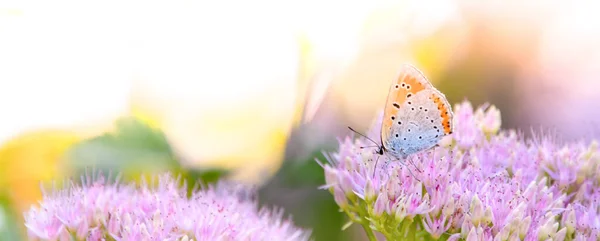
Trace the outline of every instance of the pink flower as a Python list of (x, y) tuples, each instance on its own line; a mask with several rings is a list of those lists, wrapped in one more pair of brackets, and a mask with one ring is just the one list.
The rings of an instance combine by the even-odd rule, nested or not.
[[(326, 172), (326, 188), (333, 193), (345, 193), (336, 197), (336, 201), (345, 205), (340, 207), (354, 217), (353, 221), (362, 222), (367, 232), (380, 231), (389, 241), (418, 235), (426, 240), (443, 237), (452, 240), (543, 240), (550, 239), (595, 240), (600, 237), (600, 190), (600, 179), (595, 170), (600, 170), (600, 151), (597, 144), (567, 143), (561, 145), (549, 137), (540, 135), (529, 141), (511, 130), (499, 131), (500, 113), (496, 108), (484, 106), (474, 110), (470, 103), (466, 101), (455, 107), (455, 132), (444, 141), (456, 144), (439, 147), (410, 156), (404, 163), (376, 154), (372, 149), (359, 147), (373, 145), (364, 138), (351, 139), (347, 137), (341, 139), (338, 151), (328, 156), (328, 163), (322, 164)], [(381, 114), (369, 132), (369, 137), (377, 141), (381, 120)], [(411, 175), (407, 168), (422, 170)], [(375, 168), (375, 159), (380, 163)], [(425, 236), (419, 233), (426, 232)]]
[(117, 182), (112, 183), (99, 173), (92, 176), (86, 174), (80, 185), (70, 182), (61, 189), (54, 188), (49, 192), (44, 192), (44, 197), (39, 207), (32, 207), (25, 215), (25, 224), (31, 237), (43, 240), (71, 240), (71, 236), (79, 240), (205, 240), (289, 240), (308, 240), (310, 233), (296, 227), (288, 220), (283, 218), (282, 210), (259, 209), (253, 197), (254, 191), (244, 186), (232, 183), (221, 182), (203, 189), (196, 189), (188, 199), (186, 185), (179, 185), (180, 181), (165, 173), (150, 183), (143, 182), (139, 187), (133, 184), (124, 185)]

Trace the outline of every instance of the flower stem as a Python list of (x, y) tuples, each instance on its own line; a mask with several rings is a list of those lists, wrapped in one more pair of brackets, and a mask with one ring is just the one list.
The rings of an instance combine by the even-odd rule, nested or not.
[(362, 225), (369, 240), (370, 241), (377, 241), (377, 239), (372, 229), (370, 228), (368, 223), (361, 222), (361, 226)]

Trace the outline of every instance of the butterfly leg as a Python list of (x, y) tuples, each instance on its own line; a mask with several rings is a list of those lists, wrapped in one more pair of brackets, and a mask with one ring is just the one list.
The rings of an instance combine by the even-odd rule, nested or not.
[[(388, 174), (387, 169), (388, 171), (388, 166), (390, 162), (390, 160), (388, 159), (384, 161), (383, 165), (380, 170), (380, 172), (384, 172), (384, 174)], [(373, 177), (375, 177), (375, 173), (376, 173), (374, 170)]]
[(413, 178), (414, 178), (418, 181), (420, 182), (420, 180), (416, 177), (408, 166), (404, 161), (405, 160), (399, 160), (399, 161), (402, 165), (406, 167), (406, 168), (409, 172)]
[(373, 178), (374, 178), (376, 173), (378, 162), (380, 155), (377, 155), (377, 156), (373, 170)]
[[(382, 164), (384, 164), (381, 168), (380, 172), (382, 171), (386, 173), (384, 174), (387, 174), (388, 166), (390, 162), (390, 160), (388, 159)], [(375, 177), (375, 173), (374, 171), (374, 176), (372, 177)]]
[(420, 170), (412, 160), (413, 159), (409, 159), (407, 158), (412, 165), (414, 166), (417, 171), (421, 173), (423, 171), (421, 170)]

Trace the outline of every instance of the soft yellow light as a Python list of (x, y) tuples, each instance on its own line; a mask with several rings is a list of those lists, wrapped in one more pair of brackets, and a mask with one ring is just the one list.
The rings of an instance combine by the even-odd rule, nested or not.
[(5, 9), (0, 26), (0, 107), (7, 112), (0, 134), (4, 139), (31, 128), (62, 127), (97, 133), (106, 129), (117, 116), (132, 113), (163, 129), (174, 148), (187, 164), (193, 166), (221, 166), (240, 169), (239, 178), (256, 181), (274, 172), (280, 164), (286, 140), (299, 115), (299, 111), (307, 102), (305, 119), (309, 120), (318, 108), (333, 81), (347, 78), (349, 66), (355, 64), (359, 55), (389, 35), (400, 36), (404, 35), (386, 22), (395, 19), (393, 14), (374, 22), (369, 20), (383, 9), (405, 6), (402, 2), (388, 0), (368, 1), (315, 0), (284, 2), (271, 0), (247, 1), (170, 1), (166, 2), (130, 1), (105, 1), (93, 3), (70, 0), (60, 0), (51, 2), (15, 1), (0, 8)]
[(296, 109), (300, 48), (295, 30), (291, 26), (282, 9), (274, 2), (261, 1), (234, 7), (229, 4), (180, 2), (166, 6), (145, 4), (136, 25), (140, 27), (136, 36), (142, 44), (135, 47), (135, 57), (136, 81), (134, 86), (132, 110), (162, 128), (185, 164), (195, 167), (223, 167), (237, 169), (235, 178), (253, 182), (260, 182), (274, 172), (280, 164), (286, 139), (292, 126)]

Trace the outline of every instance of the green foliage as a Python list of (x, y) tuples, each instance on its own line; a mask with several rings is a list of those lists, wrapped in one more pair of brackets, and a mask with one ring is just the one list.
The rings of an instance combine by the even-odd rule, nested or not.
[(290, 187), (303, 186), (310, 185), (315, 186), (322, 185), (325, 181), (323, 168), (315, 161), (315, 157), (320, 160), (326, 159), (320, 151), (311, 155), (310, 159), (297, 161), (285, 162), (281, 168), (279, 176), (286, 185)]
[(338, 207), (333, 198), (326, 190), (320, 190), (319, 186), (325, 184), (323, 168), (315, 161), (315, 157), (323, 161), (323, 152), (319, 151), (314, 153), (308, 158), (304, 160), (287, 160), (283, 165), (274, 178), (260, 189), (261, 205), (272, 205), (283, 207), (287, 213), (291, 215), (296, 225), (312, 230), (312, 236), (315, 241), (321, 241), (352, 240), (347, 233), (342, 232), (342, 227), (346, 220), (344, 214), (340, 212)]
[(13, 209), (11, 208), (12, 206), (8, 198), (0, 192), (0, 241), (18, 241), (23, 239), (20, 232), (21, 230), (17, 224), (17, 217), (16, 217)]
[(136, 180), (144, 174), (152, 174), (164, 172), (169, 172), (181, 175), (191, 189), (194, 183), (199, 182), (206, 184), (216, 181), (228, 172), (221, 170), (195, 170), (184, 168), (176, 156), (162, 131), (152, 128), (136, 118), (128, 117), (116, 120), (115, 131), (82, 141), (69, 150), (67, 157), (68, 168), (75, 168), (75, 173), (80, 175), (87, 169), (117, 172), (122, 173), (125, 178)]
[(68, 153), (68, 157), (70, 166), (81, 169), (92, 166), (102, 169), (123, 169), (127, 170), (133, 168), (155, 168), (159, 169), (172, 168), (178, 166), (171, 149), (162, 133), (145, 125), (141, 121), (131, 118), (117, 120), (114, 133), (109, 133), (83, 141), (74, 146)]

